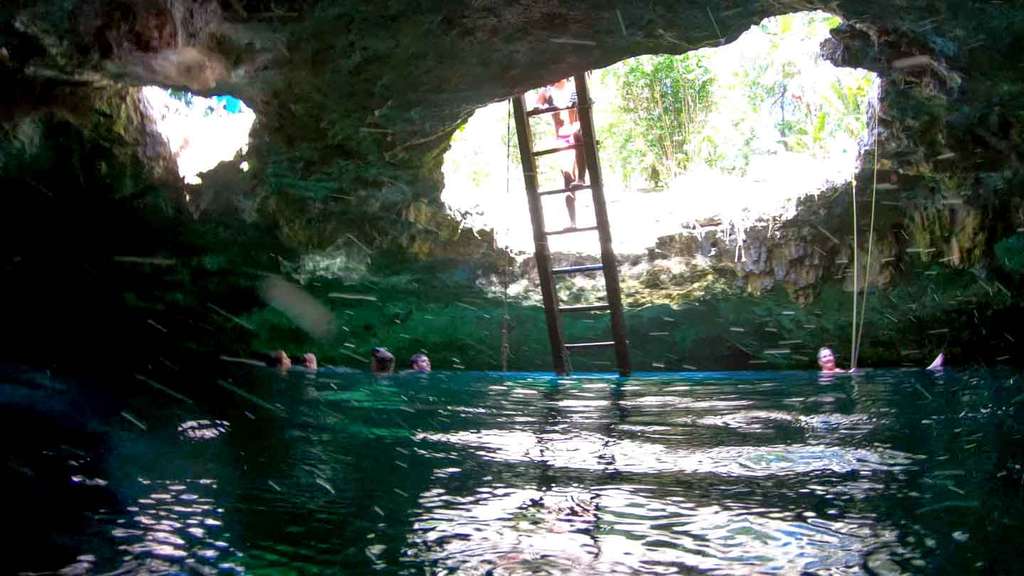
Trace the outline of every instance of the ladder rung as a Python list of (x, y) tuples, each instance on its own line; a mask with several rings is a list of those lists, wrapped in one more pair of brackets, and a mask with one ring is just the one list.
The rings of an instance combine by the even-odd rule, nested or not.
[(566, 146), (548, 149), (532, 152), (532, 156), (536, 157), (560, 152), (575, 149), (580, 145), (576, 144), (572, 144)]
[(588, 184), (577, 184), (579, 185), (574, 185), (569, 188), (556, 189), (552, 190), (542, 191), (537, 194), (540, 196), (559, 194), (569, 192), (574, 192), (578, 190), (586, 189), (590, 189), (592, 187)]
[(607, 304), (595, 304), (591, 305), (581, 305), (560, 307), (558, 308), (559, 312), (581, 312), (602, 311), (609, 310), (610, 306)]
[(589, 226), (587, 227), (573, 227), (562, 229), (563, 230), (547, 231), (544, 233), (547, 235), (553, 235), (566, 234), (580, 232), (594, 231), (598, 230), (598, 226)]
[(575, 109), (578, 107), (575, 105), (564, 107), (550, 107), (539, 109), (532, 110), (527, 113), (528, 118), (529, 117)]
[(552, 268), (552, 274), (566, 274), (590, 272), (603, 270), (603, 264), (592, 264), (590, 265), (586, 265), (557, 268)]
[(615, 345), (615, 341), (606, 341), (602, 342), (589, 342), (583, 343), (565, 344), (565, 348), (569, 350), (578, 349), (583, 349), (605, 347), (611, 347)]

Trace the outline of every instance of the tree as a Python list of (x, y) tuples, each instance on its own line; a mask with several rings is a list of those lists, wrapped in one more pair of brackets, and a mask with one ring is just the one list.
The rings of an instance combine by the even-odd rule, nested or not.
[(693, 52), (681, 56), (665, 55), (639, 57), (626, 61), (620, 66), (609, 68), (608, 73), (620, 93), (620, 109), (616, 112), (619, 118), (611, 131), (613, 145), (624, 175), (627, 179), (638, 170), (651, 183), (658, 186), (670, 180), (701, 156), (702, 124), (713, 109), (713, 75), (700, 52)]

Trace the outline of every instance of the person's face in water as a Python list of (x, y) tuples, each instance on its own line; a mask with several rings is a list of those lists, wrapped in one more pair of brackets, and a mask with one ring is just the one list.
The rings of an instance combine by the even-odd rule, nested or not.
[(830, 348), (825, 348), (818, 352), (817, 360), (821, 371), (835, 371), (837, 368), (835, 362), (834, 354)]
[(412, 364), (412, 368), (414, 371), (427, 373), (431, 372), (431, 364), (429, 358), (425, 356), (422, 356), (415, 358)]
[(279, 350), (274, 353), (274, 357), (277, 366), (280, 370), (285, 371), (291, 368), (292, 364), (291, 360), (285, 352)]
[(371, 372), (375, 374), (391, 374), (394, 369), (394, 357), (390, 352), (383, 348), (378, 347), (373, 349), (371, 353), (371, 360), (370, 364)]

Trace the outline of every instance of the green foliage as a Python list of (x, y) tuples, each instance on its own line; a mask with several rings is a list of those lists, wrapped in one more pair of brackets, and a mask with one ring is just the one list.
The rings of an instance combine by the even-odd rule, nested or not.
[(840, 20), (821, 11), (769, 18), (730, 47), (672, 55), (640, 56), (605, 69), (599, 79), (616, 93), (600, 129), (602, 141), (611, 143), (603, 152), (606, 163), (619, 169), (625, 183), (637, 178), (658, 188), (699, 162), (726, 172), (745, 174), (753, 158), (787, 151), (822, 159), (858, 146), (867, 130), (868, 104), (875, 85), (874, 75), (864, 70), (836, 69), (818, 56), (820, 41)]
[(701, 53), (693, 52), (680, 56), (666, 55), (637, 57), (624, 62), (622, 66), (609, 69), (609, 74), (620, 92), (622, 121), (613, 133), (613, 145), (626, 179), (637, 170), (656, 185), (666, 182), (701, 156), (701, 125), (714, 107), (713, 94), (714, 78)]
[(177, 89), (169, 89), (168, 92), (171, 97), (191, 107), (193, 100), (193, 94), (185, 90)]
[(842, 136), (854, 141), (866, 132), (867, 105), (874, 82), (873, 75), (863, 72), (848, 71), (833, 78), (824, 90), (810, 76), (805, 53), (791, 49), (794, 44), (810, 39), (824, 30), (838, 25), (838, 18), (821, 12), (807, 15), (787, 15), (765, 21), (759, 29), (768, 37), (768, 56), (746, 66), (740, 74), (740, 82), (744, 85), (749, 105), (754, 112), (771, 115), (779, 134), (779, 141), (787, 150), (822, 157), (832, 153), (830, 144)]
[(1016, 275), (1024, 274), (1024, 234), (1018, 233), (999, 242), (995, 246), (996, 261), (1000, 267)]

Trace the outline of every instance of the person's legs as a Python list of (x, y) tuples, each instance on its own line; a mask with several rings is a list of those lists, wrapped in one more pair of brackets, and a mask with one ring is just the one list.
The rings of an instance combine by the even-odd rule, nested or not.
[[(557, 153), (558, 159), (558, 163), (561, 167), (561, 172), (563, 179), (563, 186), (566, 191), (565, 200), (571, 227), (576, 228), (575, 199), (574, 189), (576, 184), (575, 169), (576, 156), (573, 149), (569, 149)], [(560, 147), (566, 147), (576, 142), (573, 136), (565, 136), (558, 139)]]
[(570, 191), (565, 194), (565, 202), (570, 222), (570, 228), (576, 228), (575, 196), (575, 192)]
[(573, 143), (577, 146), (575, 150), (575, 182), (578, 184), (585, 184), (587, 173), (586, 155), (582, 145), (583, 141), (580, 132), (576, 131), (573, 135)]

